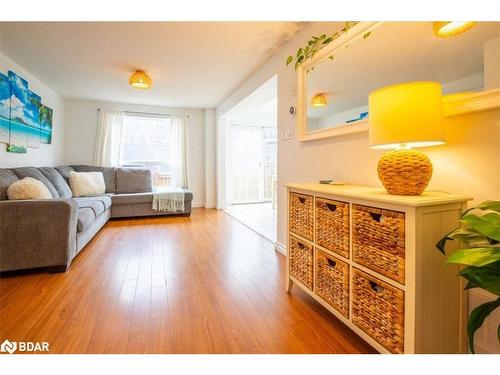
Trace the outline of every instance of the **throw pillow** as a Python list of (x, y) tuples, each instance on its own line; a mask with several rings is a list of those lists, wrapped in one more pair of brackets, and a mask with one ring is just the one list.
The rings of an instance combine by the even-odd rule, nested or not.
[(38, 199), (52, 199), (52, 194), (45, 185), (40, 181), (34, 178), (28, 177), (22, 179), (14, 182), (8, 187), (7, 191), (7, 195), (9, 200), (15, 200)]
[(69, 177), (69, 183), (74, 197), (93, 196), (100, 195), (104, 194), (106, 189), (103, 174), (102, 172), (70, 172)]

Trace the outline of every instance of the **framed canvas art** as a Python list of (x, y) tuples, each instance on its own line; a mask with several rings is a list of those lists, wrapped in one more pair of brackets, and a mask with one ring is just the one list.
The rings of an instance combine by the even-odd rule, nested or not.
[(40, 142), (46, 144), (51, 144), (52, 140), (53, 113), (52, 109), (44, 105), (41, 105), (40, 110)]
[(26, 128), (27, 134), (27, 146), (33, 148), (39, 148), (40, 146), (41, 135), (40, 126), (40, 117), (41, 97), (31, 91), (28, 91), (28, 101), (25, 107), (25, 113), (28, 124)]
[(0, 72), (0, 143), (9, 143), (10, 123), (10, 83), (8, 77)]
[(9, 146), (7, 150), (10, 152), (25, 153), (27, 152), (27, 128), (29, 124), (29, 120), (26, 115), (26, 108), (29, 98), (28, 82), (13, 72), (8, 72), (11, 89), (10, 108), (10, 129)]

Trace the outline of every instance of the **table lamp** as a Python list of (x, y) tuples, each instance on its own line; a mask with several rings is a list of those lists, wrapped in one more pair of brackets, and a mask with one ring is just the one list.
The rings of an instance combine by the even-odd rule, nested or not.
[(444, 144), (444, 128), (441, 86), (438, 82), (419, 81), (393, 85), (376, 90), (369, 95), (369, 137), (371, 148), (378, 149), (396, 149), (384, 154), (378, 162), (378, 176), (388, 193), (398, 195), (420, 195), (427, 186), (432, 175), (432, 164), (427, 156), (413, 148)]

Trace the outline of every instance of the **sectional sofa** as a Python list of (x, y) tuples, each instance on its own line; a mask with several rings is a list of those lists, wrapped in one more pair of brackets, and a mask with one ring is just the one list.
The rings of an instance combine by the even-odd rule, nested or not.
[[(168, 215), (168, 213), (153, 211), (152, 206), (153, 196), (150, 170), (145, 169), (127, 168), (108, 168), (83, 165), (74, 165), (52, 168), (48, 167), (40, 168), (31, 167), (0, 169), (0, 272), (44, 267), (51, 272), (65, 272), (73, 259), (97, 233), (110, 218), (116, 218), (161, 215)], [(106, 187), (106, 194), (99, 196), (74, 198), (67, 179), (71, 171), (82, 172), (97, 171), (103, 173)], [(44, 183), (51, 193), (53, 199), (45, 200), (8, 201), (6, 192), (9, 185), (15, 181), (25, 177), (33, 177)], [(180, 215), (189, 216), (191, 212), (192, 192), (185, 190), (185, 209)]]

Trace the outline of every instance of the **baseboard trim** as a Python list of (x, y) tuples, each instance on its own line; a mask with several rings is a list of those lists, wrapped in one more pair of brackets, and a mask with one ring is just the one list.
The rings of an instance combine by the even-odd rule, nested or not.
[(194, 208), (205, 208), (205, 202), (192, 202), (191, 207)]
[(275, 247), (275, 250), (279, 252), (285, 256), (287, 256), (287, 251), (286, 246), (278, 242), (276, 242), (274, 243)]
[(215, 208), (218, 206), (214, 203), (206, 203), (204, 207), (207, 208)]

